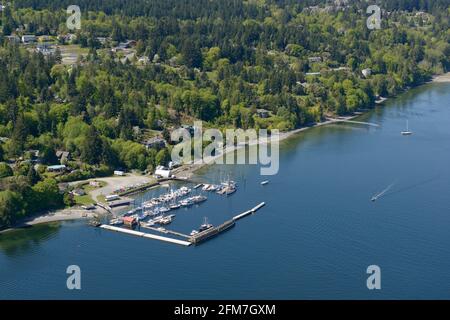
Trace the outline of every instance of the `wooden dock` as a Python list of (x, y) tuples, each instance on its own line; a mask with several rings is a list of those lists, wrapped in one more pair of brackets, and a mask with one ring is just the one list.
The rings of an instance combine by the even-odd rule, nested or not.
[(111, 208), (113, 208), (123, 206), (127, 206), (134, 202), (134, 200), (130, 198), (125, 198), (123, 199), (117, 200), (108, 202), (108, 206)]
[(100, 228), (112, 231), (120, 232), (140, 237), (142, 237), (172, 243), (185, 246), (190, 246), (191, 242), (160, 236), (146, 233), (124, 228), (108, 225), (102, 224), (104, 225), (100, 225)]

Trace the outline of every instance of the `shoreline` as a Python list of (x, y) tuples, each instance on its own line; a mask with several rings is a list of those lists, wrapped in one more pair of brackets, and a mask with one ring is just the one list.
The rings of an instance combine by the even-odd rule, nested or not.
[(431, 83), (450, 83), (450, 72), (448, 72), (440, 75), (436, 75), (432, 77)]
[[(88, 211), (81, 209), (69, 208), (51, 212), (41, 215), (28, 218), (11, 227), (0, 231), (0, 235), (9, 231), (18, 230), (23, 230), (39, 224), (87, 219), (91, 218), (98, 214), (98, 210)], [(223, 154), (217, 155), (208, 159), (204, 159), (201, 163), (186, 164), (172, 171), (179, 179), (189, 179), (193, 177), (195, 173), (206, 166), (215, 165), (215, 160), (231, 152), (235, 152), (247, 146), (252, 146), (262, 144), (257, 140), (255, 141), (250, 141), (244, 146), (235, 146), (225, 149)], [(307, 130), (339, 122), (337, 119), (342, 120), (352, 120), (367, 113), (373, 109), (366, 109), (365, 111), (357, 112), (350, 116), (338, 117), (332, 120), (328, 120), (288, 131), (279, 133), (279, 142), (287, 139), (297, 134)], [(434, 75), (431, 80), (416, 87), (419, 87), (425, 84), (434, 83), (450, 83), (450, 71), (441, 75)], [(375, 102), (375, 106), (381, 105), (391, 98), (383, 98), (379, 103)], [(87, 181), (94, 180), (101, 180), (101, 178), (94, 179), (87, 179)], [(405, 93), (416, 86), (411, 88), (406, 88)], [(119, 177), (113, 177), (119, 181)], [(72, 182), (73, 183), (80, 183), (80, 181)], [(111, 177), (107, 177), (106, 180)]]
[[(289, 131), (280, 133), (279, 138), (279, 142), (287, 139), (297, 134), (313, 128), (331, 124), (338, 121), (327, 120), (322, 122), (313, 124), (309, 126), (305, 126), (301, 128), (294, 129)], [(210, 163), (205, 163), (205, 161), (202, 163), (184, 165), (177, 170), (174, 170), (174, 173), (180, 173), (185, 174), (178, 177), (191, 178), (194, 174), (194, 173), (208, 165), (214, 165), (214, 162)], [(410, 87), (406, 88), (402, 93), (404, 93), (414, 88), (416, 88), (426, 84), (433, 83), (450, 83), (450, 72), (439, 75), (433, 75), (431, 80), (427, 82), (421, 84), (415, 87)], [(373, 109), (366, 109), (363, 111), (356, 111), (353, 115), (349, 116), (338, 117), (339, 119), (348, 120), (352, 120), (367, 113)], [(382, 105), (393, 97), (380, 97), (380, 99), (375, 102), (374, 107)], [(224, 155), (230, 152), (234, 152), (242, 148), (242, 146), (234, 147), (227, 150), (221, 155), (213, 157), (212, 161), (219, 157)], [(255, 141), (248, 142), (248, 146), (254, 145)]]
[[(235, 152), (245, 147), (250, 146), (248, 147), (263, 144), (257, 140), (252, 140), (254, 141), (249, 141), (246, 145), (242, 146), (234, 146), (230, 148), (226, 148), (222, 154), (211, 157), (203, 160), (199, 163), (189, 164), (184, 165), (174, 170), (173, 173), (177, 174), (177, 178), (186, 179), (191, 179), (194, 173), (206, 166), (215, 165), (215, 160), (231, 152)], [(280, 133), (278, 142), (283, 141), (297, 134), (314, 128), (336, 123), (338, 123), (341, 121), (345, 121), (352, 120), (364, 114), (366, 112), (357, 112), (354, 114), (349, 116), (345, 116), (339, 117), (334, 119), (312, 124), (308, 126), (303, 127)]]
[(87, 211), (83, 209), (73, 208), (68, 208), (66, 209), (62, 209), (35, 216), (29, 217), (25, 219), (6, 229), (0, 230), (0, 235), (6, 233), (10, 231), (25, 230), (34, 226), (35, 225), (56, 222), (58, 222), (89, 219), (94, 217), (100, 213), (96, 210), (91, 211)]

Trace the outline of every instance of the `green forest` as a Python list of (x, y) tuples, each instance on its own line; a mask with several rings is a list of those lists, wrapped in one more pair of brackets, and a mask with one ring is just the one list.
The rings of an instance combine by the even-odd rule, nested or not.
[[(433, 75), (447, 72), (450, 67), (449, 1), (417, 0), (375, 1), (382, 9), (381, 29), (367, 29), (367, 1), (221, 0), (106, 0), (102, 1), (78, 0), (82, 15), (80, 30), (67, 30), (67, 7), (73, 3), (65, 0), (15, 0), (2, 7), (0, 45), (0, 227), (10, 225), (22, 217), (44, 210), (73, 205), (70, 197), (59, 190), (57, 183), (110, 175), (116, 168), (152, 172), (157, 165), (167, 165), (170, 158), (170, 131), (182, 125), (192, 125), (194, 120), (204, 120), (204, 126), (224, 129), (228, 127), (277, 129), (287, 131), (324, 120), (326, 116), (347, 115), (359, 110), (371, 108), (379, 97), (389, 97), (430, 80)], [(31, 47), (10, 39), (24, 35), (47, 36), (55, 40), (57, 48), (53, 54), (45, 55)], [(62, 150), (72, 155), (64, 163), (71, 171), (64, 174), (49, 174), (45, 167), (61, 163), (55, 153)], [(142, 142), (154, 136), (164, 137), (169, 143), (164, 148), (147, 148)], [(74, 63), (64, 63), (64, 50), (69, 47), (83, 52)], [(121, 51), (112, 49), (131, 39), (133, 44), (127, 59)], [(35, 165), (36, 150), (40, 165)], [(259, 110), (264, 110), (267, 116), (261, 117)]]

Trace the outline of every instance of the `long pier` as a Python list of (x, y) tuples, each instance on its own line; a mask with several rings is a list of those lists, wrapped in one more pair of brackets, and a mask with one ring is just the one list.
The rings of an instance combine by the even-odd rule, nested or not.
[(245, 217), (256, 212), (258, 210), (264, 206), (265, 206), (265, 202), (263, 202), (261, 203), (255, 207), (251, 209), (233, 217), (233, 220), (236, 221)]
[(104, 225), (100, 225), (100, 229), (101, 228), (112, 231), (120, 232), (141, 237), (153, 239), (176, 244), (185, 246), (189, 246), (193, 243), (185, 241), (166, 237), (151, 234), (123, 228), (102, 224)]

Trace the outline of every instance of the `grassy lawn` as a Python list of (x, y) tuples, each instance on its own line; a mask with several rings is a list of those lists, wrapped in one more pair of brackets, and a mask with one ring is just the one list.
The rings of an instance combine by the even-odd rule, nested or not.
[(92, 205), (94, 202), (91, 197), (90, 195), (86, 195), (82, 196), (75, 196), (74, 199), (77, 205)]
[[(88, 182), (84, 182), (77, 185), (76, 188), (80, 188), (84, 190), (86, 194), (87, 195), (79, 196), (75, 196), (74, 198), (75, 202), (79, 205), (90, 205), (94, 203), (95, 202), (92, 198), (89, 193), (94, 190), (102, 187), (106, 186), (107, 183), (102, 181), (98, 181), (98, 182), (100, 186), (99, 187), (91, 186)], [(104, 198), (103, 201), (105, 200)]]

